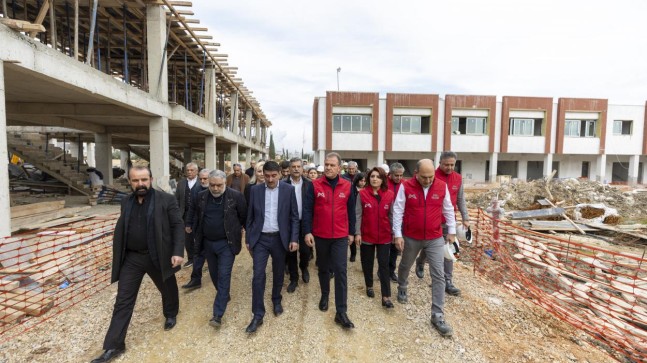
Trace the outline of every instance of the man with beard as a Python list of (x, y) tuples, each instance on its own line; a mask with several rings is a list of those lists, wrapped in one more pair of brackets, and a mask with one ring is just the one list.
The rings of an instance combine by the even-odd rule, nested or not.
[(241, 250), (242, 231), (247, 215), (247, 207), (243, 194), (234, 189), (226, 187), (226, 174), (220, 170), (215, 170), (209, 173), (209, 188), (199, 193), (196, 202), (195, 217), (196, 251), (202, 251), (207, 261), (211, 279), (217, 291), (213, 306), (213, 316), (209, 323), (212, 327), (220, 327), (230, 297), (231, 275), (235, 257)]
[(153, 178), (149, 168), (137, 166), (130, 169), (128, 174), (130, 184), (134, 192), (122, 200), (121, 213), (115, 228), (113, 240), (112, 283), (118, 281), (117, 294), (110, 325), (103, 344), (104, 353), (91, 362), (96, 363), (107, 362), (122, 354), (125, 350), (125, 339), (143, 276), (147, 273), (162, 295), (163, 313), (165, 317), (164, 330), (171, 330), (176, 324), (176, 319), (179, 309), (179, 299), (176, 279), (174, 273), (179, 270), (183, 261), (184, 233), (180, 211), (174, 196), (151, 188)]
[[(194, 218), (195, 214), (195, 207), (197, 200), (198, 193), (209, 188), (209, 174), (211, 170), (207, 169), (202, 169), (198, 174), (200, 185), (192, 189), (191, 201), (185, 224), (185, 233), (193, 233), (197, 220)], [(205, 260), (203, 253), (200, 251), (195, 251), (190, 281), (181, 287), (184, 289), (195, 289), (201, 287), (202, 270)]]

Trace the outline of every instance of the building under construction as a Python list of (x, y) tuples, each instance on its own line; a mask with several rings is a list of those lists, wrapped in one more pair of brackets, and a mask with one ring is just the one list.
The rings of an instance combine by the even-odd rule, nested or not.
[[(85, 183), (88, 178), (86, 170), (90, 165), (104, 172), (106, 184), (112, 184), (113, 148), (121, 151), (122, 168), (126, 169), (131, 152), (149, 161), (157, 188), (169, 190), (169, 180), (179, 176), (182, 164), (194, 159), (193, 152), (204, 153), (204, 167), (224, 169), (225, 154), (234, 163), (242, 151), (248, 160), (265, 154), (267, 129), (271, 125), (252, 93), (237, 76), (236, 68), (227, 64), (227, 55), (218, 53), (219, 46), (193, 16), (190, 1), (111, 0), (91, 1), (68, 0), (2, 0), (0, 28), (0, 127), (5, 130), (0, 138), (0, 157), (7, 159), (9, 152), (80, 193), (91, 195)], [(8, 212), (10, 204), (8, 168), (0, 168), (0, 208)], [(7, 236), (11, 231), (10, 213), (5, 213), (0, 219), (0, 235)]]

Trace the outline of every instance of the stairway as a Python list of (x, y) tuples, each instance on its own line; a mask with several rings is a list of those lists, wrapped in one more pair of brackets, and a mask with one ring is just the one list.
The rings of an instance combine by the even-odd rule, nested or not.
[(7, 139), (9, 152), (17, 155), (26, 162), (30, 163), (53, 178), (59, 180), (73, 189), (84, 195), (91, 196), (93, 192), (86, 183), (89, 178), (85, 171), (89, 166), (82, 161), (79, 166), (77, 162), (77, 158), (72, 156), (68, 151), (64, 153), (63, 149), (52, 144), (48, 144), (44, 135), (36, 133), (21, 133), (7, 132)]
[[(131, 152), (146, 160), (150, 162), (150, 154), (149, 149), (142, 147), (134, 146), (129, 144), (129, 148)], [(182, 169), (170, 163), (170, 178), (178, 180), (184, 176)], [(174, 157), (173, 153), (169, 154)]]

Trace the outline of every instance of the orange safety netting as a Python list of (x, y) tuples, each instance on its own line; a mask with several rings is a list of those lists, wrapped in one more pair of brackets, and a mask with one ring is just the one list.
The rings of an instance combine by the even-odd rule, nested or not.
[(553, 315), (584, 331), (604, 346), (614, 358), (633, 361), (647, 361), (647, 263), (644, 249), (640, 254), (623, 251), (610, 245), (604, 248), (591, 244), (573, 241), (531, 231), (503, 221), (498, 221), (479, 209), (473, 244), (467, 250), (473, 261), (475, 270), (545, 309)]
[(5, 341), (31, 328), (72, 307), (101, 290), (109, 286), (112, 260), (112, 237), (118, 214), (79, 221), (62, 227), (51, 228), (35, 233), (23, 234), (8, 238), (0, 239), (0, 341)]

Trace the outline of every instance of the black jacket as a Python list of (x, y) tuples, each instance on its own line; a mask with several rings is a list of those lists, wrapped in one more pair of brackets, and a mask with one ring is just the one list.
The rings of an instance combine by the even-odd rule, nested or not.
[[(149, 230), (154, 232), (154, 236), (148, 236), (154, 239), (155, 248), (164, 281), (171, 276), (181, 267), (171, 268), (171, 256), (184, 256), (184, 224), (181, 218), (181, 214), (174, 196), (165, 192), (152, 189), (149, 196), (152, 200), (147, 213), (147, 224), (154, 223)], [(135, 196), (132, 192), (128, 197), (123, 199), (121, 205), (121, 214), (116, 225), (113, 238), (113, 257), (111, 283), (118, 281), (121, 267), (125, 258), (128, 226), (132, 206), (135, 201)]]
[[(312, 181), (303, 176), (301, 177), (302, 185), (301, 191), (302, 211), (302, 215), (303, 213), (303, 204), (308, 195), (312, 193)], [(303, 229), (303, 223), (301, 223), (300, 226), (300, 236), (304, 236)], [(285, 182), (292, 185), (292, 180), (290, 176), (289, 175)], [(303, 217), (303, 215), (301, 219), (302, 221)]]
[[(247, 205), (243, 194), (236, 190), (227, 187), (224, 196), (225, 200), (224, 205), (224, 213), (225, 219), (224, 223), (227, 239), (233, 254), (235, 255), (239, 254), (241, 250), (242, 230), (246, 222), (247, 214)], [(195, 228), (193, 232), (195, 233), (195, 251), (198, 252), (204, 249), (202, 229), (204, 217), (204, 213), (207, 199), (211, 192), (207, 189), (198, 193), (197, 202), (195, 206), (195, 219), (197, 219), (197, 223), (194, 222)]]

